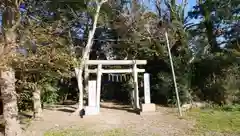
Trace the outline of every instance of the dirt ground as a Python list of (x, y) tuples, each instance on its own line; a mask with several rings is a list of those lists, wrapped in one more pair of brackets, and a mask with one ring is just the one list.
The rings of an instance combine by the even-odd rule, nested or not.
[(43, 111), (43, 119), (38, 121), (31, 121), (30, 124), (24, 126), (25, 128), (25, 136), (43, 136), (46, 131), (55, 130), (60, 130), (68, 128), (89, 128), (95, 131), (109, 130), (117, 128), (122, 129), (128, 130), (132, 135), (141, 136), (149, 136), (153, 135), (162, 136), (184, 136), (191, 135), (190, 132), (193, 128), (195, 122), (188, 120), (184, 119), (180, 119), (177, 117), (176, 110), (174, 111), (173, 109), (162, 107), (157, 107), (157, 112), (152, 114), (146, 115), (141, 116), (137, 114), (132, 112), (129, 106), (123, 105), (118, 105), (114, 103), (106, 103), (106, 102), (101, 105), (101, 112), (99, 115), (91, 116), (85, 116), (81, 118), (77, 116), (69, 116), (75, 109), (76, 105), (70, 106), (59, 106), (48, 108)]

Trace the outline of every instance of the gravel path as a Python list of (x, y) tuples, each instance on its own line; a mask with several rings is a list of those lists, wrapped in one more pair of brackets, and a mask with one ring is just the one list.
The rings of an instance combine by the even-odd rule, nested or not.
[(160, 107), (157, 107), (157, 112), (153, 114), (141, 116), (126, 110), (131, 110), (123, 105), (116, 105), (112, 103), (104, 103), (101, 109), (101, 114), (94, 116), (86, 116), (82, 118), (74, 116), (69, 116), (74, 109), (70, 106), (61, 106), (52, 110), (44, 110), (43, 114), (44, 116), (42, 120), (38, 121), (34, 121), (26, 128), (26, 132), (25, 136), (43, 136), (45, 132), (52, 129), (75, 128), (89, 128), (95, 130), (93, 131), (98, 131), (109, 130), (117, 128), (126, 130), (132, 133), (128, 135), (145, 136), (152, 136), (150, 135), (159, 136), (186, 136), (190, 135), (189, 133), (193, 128), (195, 122), (183, 119), (180, 119), (174, 114), (172, 109)]

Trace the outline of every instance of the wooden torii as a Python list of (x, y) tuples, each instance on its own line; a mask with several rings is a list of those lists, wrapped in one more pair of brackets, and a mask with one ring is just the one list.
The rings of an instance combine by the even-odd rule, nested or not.
[[(137, 65), (146, 65), (148, 61), (144, 60), (86, 60), (85, 65), (85, 73), (88, 74), (84, 76), (84, 81), (89, 79), (86, 79), (88, 76), (89, 73), (96, 73), (97, 75), (96, 88), (97, 96), (96, 94), (97, 100), (97, 105), (100, 110), (100, 102), (101, 84), (102, 74), (105, 73), (111, 74), (116, 73), (132, 73), (133, 77), (134, 85), (134, 92), (133, 90), (134, 96), (134, 103), (133, 107), (137, 109), (140, 109), (139, 99), (138, 80), (138, 73), (142, 73), (145, 72), (145, 69), (139, 69), (138, 70)], [(102, 66), (104, 65), (132, 65), (132, 68), (126, 69), (103, 69)], [(97, 65), (97, 68), (95, 69), (87, 69), (89, 68), (88, 66), (91, 65)]]

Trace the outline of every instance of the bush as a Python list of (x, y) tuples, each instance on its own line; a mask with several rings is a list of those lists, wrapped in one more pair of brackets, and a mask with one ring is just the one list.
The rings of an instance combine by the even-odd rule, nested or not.
[(32, 90), (24, 88), (23, 88), (19, 94), (18, 105), (18, 109), (21, 111), (31, 110), (33, 109), (32, 94)]
[(46, 83), (44, 85), (43, 83), (41, 95), (41, 99), (43, 103), (52, 104), (56, 104), (58, 101), (59, 96), (58, 94), (58, 90), (59, 90), (57, 86), (53, 86), (52, 84)]
[(192, 78), (192, 88), (199, 88), (197, 89), (201, 91), (199, 92), (195, 92), (201, 100), (206, 101), (212, 101), (218, 104), (229, 104), (238, 103), (240, 99), (239, 100), (240, 86), (240, 77), (239, 68), (237, 61), (233, 61), (235, 60), (225, 55), (220, 55), (222, 56), (210, 56), (194, 64), (195, 69), (193, 70), (194, 75)]

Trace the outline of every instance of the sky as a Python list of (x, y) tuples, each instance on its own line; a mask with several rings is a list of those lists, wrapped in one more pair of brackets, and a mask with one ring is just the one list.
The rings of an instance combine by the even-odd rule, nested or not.
[[(196, 1), (197, 0), (189, 0), (188, 3), (187, 8), (189, 12), (191, 10), (194, 5), (195, 7)], [(181, 0), (177, 0), (179, 1)]]
[[(143, 3), (147, 6), (149, 10), (153, 10), (154, 12), (155, 9), (154, 0), (143, 0)], [(196, 4), (196, 0), (188, 0), (187, 6), (186, 9), (188, 9), (184, 12), (186, 12), (185, 14), (187, 15), (187, 12), (190, 11), (195, 4)], [(181, 4), (183, 0), (177, 0), (177, 3), (180, 4)]]
[[(196, 0), (188, 0), (188, 3), (186, 8), (187, 10), (185, 11), (185, 15), (186, 17), (188, 10), (189, 12), (196, 3)], [(143, 1), (147, 6), (148, 8), (149, 6), (150, 10), (154, 10), (155, 6), (154, 5), (153, 0), (143, 0)], [(0, 14), (0, 26), (2, 22), (2, 17)], [(183, 1), (181, 0), (177, 0), (178, 3), (181, 3)]]

